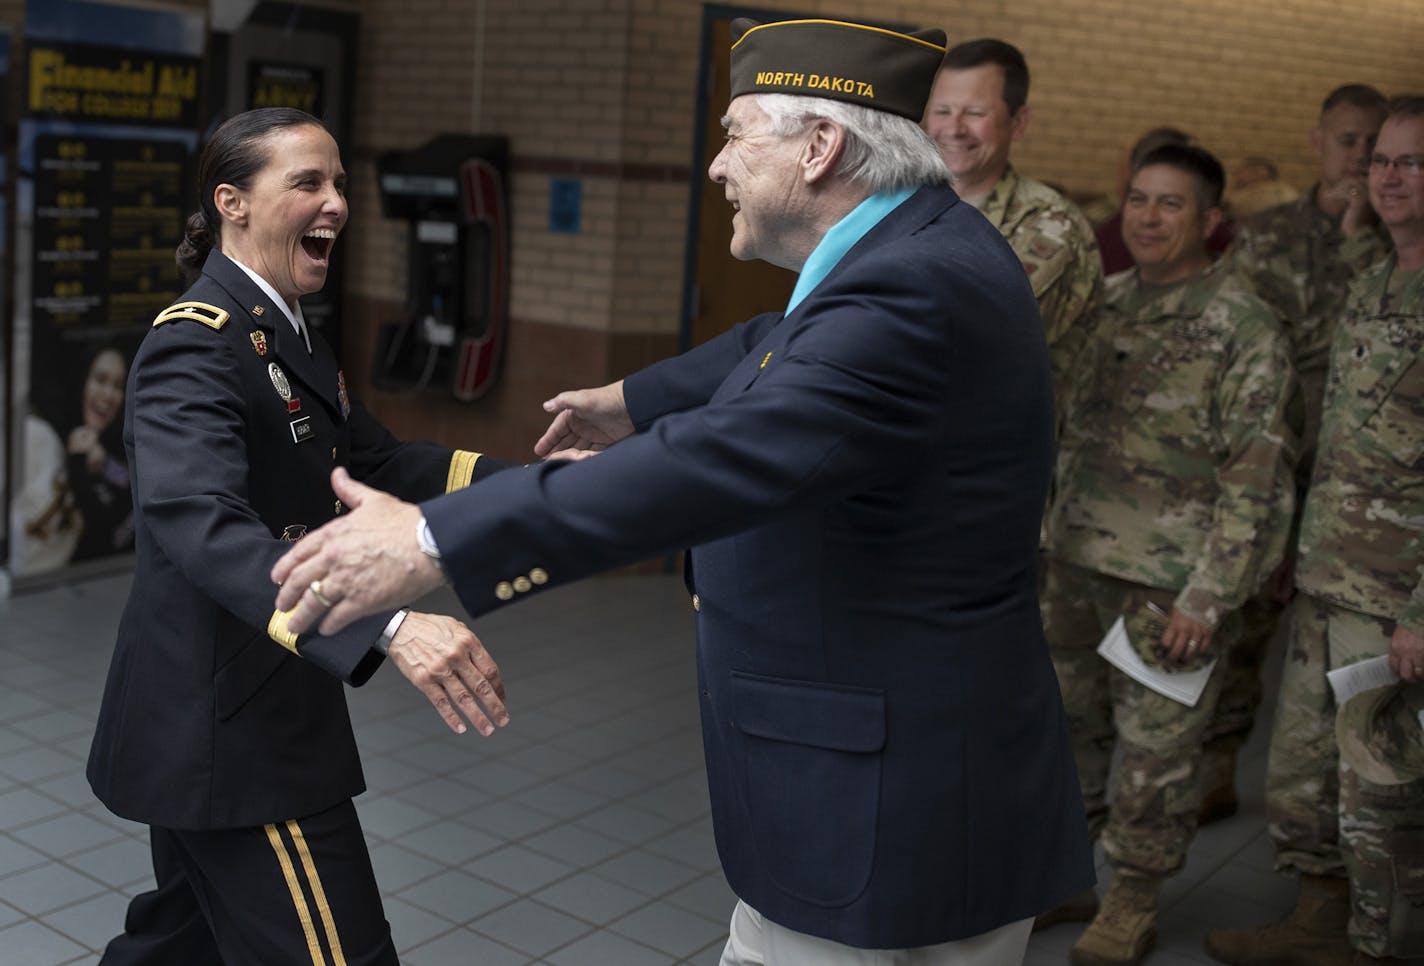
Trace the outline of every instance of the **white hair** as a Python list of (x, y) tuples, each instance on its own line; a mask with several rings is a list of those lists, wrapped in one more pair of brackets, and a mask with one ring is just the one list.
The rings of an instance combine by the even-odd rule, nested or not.
[(949, 184), (951, 178), (938, 148), (918, 124), (906, 118), (873, 108), (825, 98), (777, 93), (755, 94), (755, 102), (771, 121), (770, 133), (785, 136), (796, 133), (813, 119), (822, 118), (839, 125), (846, 132), (846, 143), (835, 173), (863, 186), (871, 194), (935, 184)]

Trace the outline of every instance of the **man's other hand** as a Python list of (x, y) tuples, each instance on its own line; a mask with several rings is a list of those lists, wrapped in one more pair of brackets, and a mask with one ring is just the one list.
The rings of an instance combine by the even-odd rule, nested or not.
[(603, 387), (563, 392), (543, 403), (544, 410), (554, 415), (554, 419), (534, 447), (535, 454), (545, 458), (560, 450), (602, 450), (633, 433), (634, 428), (628, 414), (623, 395), (623, 381), (619, 380)]

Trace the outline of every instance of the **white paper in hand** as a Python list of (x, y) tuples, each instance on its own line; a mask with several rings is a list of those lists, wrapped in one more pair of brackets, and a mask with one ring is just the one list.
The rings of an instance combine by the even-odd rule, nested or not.
[(1337, 707), (1344, 704), (1352, 696), (1366, 690), (1393, 685), (1400, 680), (1399, 676), (1390, 669), (1388, 655), (1352, 663), (1327, 672), (1327, 677), (1334, 693)]
[(1147, 665), (1138, 654), (1127, 635), (1124, 618), (1120, 616), (1114, 623), (1098, 647), (1097, 653), (1124, 673), (1145, 686), (1190, 708), (1197, 704), (1216, 664), (1216, 659), (1196, 671), (1168, 672)]

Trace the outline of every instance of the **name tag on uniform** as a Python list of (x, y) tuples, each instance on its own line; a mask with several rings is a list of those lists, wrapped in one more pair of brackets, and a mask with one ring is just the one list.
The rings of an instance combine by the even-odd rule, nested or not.
[(311, 416), (304, 416), (290, 422), (290, 428), (294, 443), (299, 443), (314, 438), (315, 434), (315, 430), (310, 423)]

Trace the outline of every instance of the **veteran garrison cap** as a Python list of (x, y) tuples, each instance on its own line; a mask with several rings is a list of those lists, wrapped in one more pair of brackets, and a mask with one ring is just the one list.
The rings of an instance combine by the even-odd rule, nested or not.
[(1336, 721), (1336, 737), (1341, 758), (1366, 781), (1378, 785), (1398, 785), (1424, 778), (1424, 684), (1401, 683), (1368, 690), (1353, 696), (1338, 709)]
[(935, 28), (907, 34), (849, 22), (815, 19), (763, 23), (740, 17), (731, 23), (731, 97), (755, 93), (781, 93), (828, 98), (886, 111), (919, 122), (945, 50), (946, 33)]

